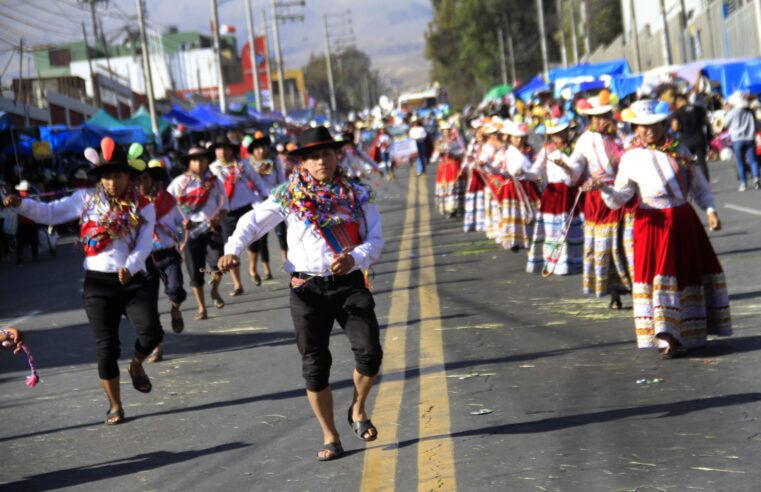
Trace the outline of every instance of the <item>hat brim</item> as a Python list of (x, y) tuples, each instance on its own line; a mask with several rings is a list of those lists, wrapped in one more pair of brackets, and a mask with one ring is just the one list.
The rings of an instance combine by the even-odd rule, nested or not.
[(109, 172), (120, 171), (126, 172), (132, 176), (140, 174), (140, 171), (130, 166), (126, 163), (105, 163), (91, 168), (87, 170), (88, 175), (91, 175), (99, 178), (102, 174)]
[(551, 135), (556, 134), (568, 129), (570, 125), (569, 123), (565, 123), (560, 125), (558, 125), (550, 128), (546, 128), (544, 132), (548, 135)]
[(582, 111), (582, 114), (590, 116), (597, 116), (609, 113), (613, 111), (613, 106), (609, 105), (605, 105), (597, 107), (589, 108)]
[(180, 158), (183, 163), (187, 165), (191, 159), (198, 158), (205, 158), (211, 163), (214, 159), (214, 154), (213, 150), (209, 149), (207, 151), (198, 153), (182, 155)]
[(325, 148), (331, 148), (337, 150), (344, 146), (348, 142), (340, 141), (330, 141), (328, 142), (321, 142), (301, 147), (288, 152), (288, 155), (299, 156), (303, 156), (303, 155), (313, 151)]
[(209, 148), (210, 151), (214, 152), (219, 148), (229, 148), (234, 152), (239, 152), (239, 145), (234, 144), (229, 142), (225, 142), (223, 143), (218, 143), (212, 144)]
[(272, 143), (269, 135), (261, 138), (255, 139), (246, 147), (249, 153), (253, 152), (253, 149), (264, 146), (265, 147), (269, 147)]
[(168, 178), (168, 174), (165, 168), (161, 167), (148, 167), (144, 172), (148, 174), (151, 178), (157, 181), (166, 181)]
[(633, 125), (644, 126), (648, 126), (656, 124), (665, 121), (668, 117), (668, 115), (662, 114), (652, 114), (648, 115), (644, 115), (638, 116), (631, 118), (624, 119), (624, 121)]

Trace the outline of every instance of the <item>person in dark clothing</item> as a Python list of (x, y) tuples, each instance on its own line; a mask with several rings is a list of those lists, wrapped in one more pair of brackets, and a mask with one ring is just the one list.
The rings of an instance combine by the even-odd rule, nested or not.
[[(16, 249), (17, 259), (17, 265), (23, 265), (24, 251), (27, 243), (30, 247), (33, 261), (36, 262), (39, 252), (38, 244), (39, 240), (38, 236), (39, 228), (38, 224), (31, 219), (23, 216), (19, 216), (17, 230), (17, 245)], [(29, 195), (30, 185), (27, 180), (23, 180), (15, 188), (23, 199)]]
[(672, 128), (679, 133), (679, 141), (686, 146), (691, 153), (697, 158), (697, 162), (708, 182), (710, 183), (706, 157), (707, 155), (707, 149), (712, 137), (708, 114), (705, 108), (699, 105), (689, 102), (686, 96), (679, 94), (676, 98), (676, 106), (678, 109), (673, 113)]

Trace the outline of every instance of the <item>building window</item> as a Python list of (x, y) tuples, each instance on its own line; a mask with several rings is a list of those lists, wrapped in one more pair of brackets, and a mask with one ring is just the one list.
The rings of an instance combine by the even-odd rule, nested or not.
[(67, 48), (65, 49), (56, 49), (48, 51), (50, 66), (57, 67), (68, 67), (71, 61), (71, 51)]

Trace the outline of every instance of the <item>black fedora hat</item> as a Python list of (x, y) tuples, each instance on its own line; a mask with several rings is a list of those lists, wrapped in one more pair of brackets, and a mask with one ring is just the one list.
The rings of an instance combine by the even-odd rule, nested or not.
[(188, 165), (190, 160), (194, 158), (205, 158), (211, 163), (214, 159), (214, 153), (211, 148), (207, 149), (200, 147), (192, 147), (188, 152), (180, 157), (181, 161), (186, 165)]
[(253, 140), (247, 147), (248, 152), (252, 153), (254, 148), (261, 147), (269, 147), (271, 144), (271, 138), (267, 135), (260, 131), (257, 131), (253, 136)]
[(230, 141), (227, 137), (223, 136), (218, 136), (214, 141), (210, 147), (211, 152), (216, 151), (217, 148), (221, 148), (226, 147), (232, 149), (235, 153), (239, 152), (240, 146)]
[(90, 174), (99, 177), (105, 173), (115, 171), (123, 171), (132, 174), (137, 174), (141, 171), (129, 164), (127, 155), (123, 148), (115, 143), (110, 137), (104, 137), (100, 143), (100, 150), (97, 154), (97, 158), (94, 157), (91, 148), (85, 150), (85, 157), (95, 165), (87, 171)]
[(345, 142), (335, 140), (330, 133), (328, 129), (322, 126), (312, 128), (308, 128), (301, 133), (298, 138), (298, 148), (289, 152), (289, 155), (302, 155), (308, 152), (324, 148), (330, 148), (337, 149), (343, 146)]

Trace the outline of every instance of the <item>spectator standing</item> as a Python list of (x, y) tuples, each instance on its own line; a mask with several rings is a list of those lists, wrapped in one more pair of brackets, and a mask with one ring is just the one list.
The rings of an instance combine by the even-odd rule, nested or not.
[(736, 92), (728, 99), (732, 108), (727, 114), (725, 120), (725, 127), (728, 131), (736, 159), (739, 183), (739, 191), (746, 191), (746, 165), (750, 167), (753, 179), (754, 189), (761, 189), (761, 183), (759, 179), (759, 168), (755, 153), (755, 136), (757, 129), (757, 123), (753, 111), (749, 109), (748, 101), (743, 94)]
[(710, 184), (706, 157), (708, 145), (711, 139), (711, 128), (706, 109), (700, 105), (689, 102), (686, 96), (679, 94), (676, 98), (676, 104), (677, 110), (673, 113), (672, 128), (679, 133), (679, 141), (697, 158), (697, 162), (704, 175)]

